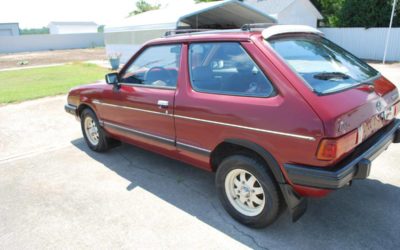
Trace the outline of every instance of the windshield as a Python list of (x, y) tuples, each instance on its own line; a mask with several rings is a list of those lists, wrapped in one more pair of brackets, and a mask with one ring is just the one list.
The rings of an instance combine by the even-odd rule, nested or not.
[(371, 67), (356, 57), (323, 37), (313, 35), (307, 36), (302, 35), (300, 36), (287, 36), (275, 38), (267, 41), (279, 55), (305, 80), (314, 91), (320, 94), (324, 94), (331, 93), (353, 87), (361, 83), (366, 83), (372, 78), (376, 77), (379, 73)]

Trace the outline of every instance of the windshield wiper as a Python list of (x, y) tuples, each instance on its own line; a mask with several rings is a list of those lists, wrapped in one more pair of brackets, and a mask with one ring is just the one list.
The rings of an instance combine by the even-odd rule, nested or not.
[(323, 80), (338, 79), (348, 79), (351, 77), (343, 73), (339, 72), (323, 72), (321, 73), (315, 74), (313, 77), (317, 79)]

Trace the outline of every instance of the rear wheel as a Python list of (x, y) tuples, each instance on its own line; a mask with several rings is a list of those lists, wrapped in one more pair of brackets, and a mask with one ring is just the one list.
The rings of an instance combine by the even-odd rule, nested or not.
[(104, 152), (110, 148), (110, 139), (106, 135), (105, 131), (101, 128), (98, 120), (94, 112), (90, 109), (85, 109), (81, 114), (81, 128), (86, 142), (90, 149), (99, 152)]
[(224, 159), (218, 168), (216, 176), (216, 181), (217, 191), (223, 206), (232, 217), (241, 223), (251, 227), (260, 228), (265, 227), (273, 223), (278, 216), (280, 210), (281, 198), (277, 184), (269, 171), (265, 168), (264, 164), (250, 157), (242, 155), (234, 155)]

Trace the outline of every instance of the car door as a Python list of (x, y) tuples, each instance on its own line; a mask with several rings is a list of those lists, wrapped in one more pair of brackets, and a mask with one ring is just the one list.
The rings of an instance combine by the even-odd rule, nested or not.
[(185, 85), (182, 85), (175, 103), (176, 146), (181, 158), (205, 168), (209, 168), (209, 160), (211, 152), (218, 144), (226, 139), (237, 138), (243, 139), (251, 138), (255, 141), (263, 139), (262, 135), (258, 134), (262, 125), (267, 126), (271, 124), (268, 119), (269, 114), (276, 115), (276, 108), (279, 104), (274, 87), (267, 76), (239, 42), (196, 42), (189, 44), (187, 59), (187, 67), (188, 73), (185, 79)]
[(181, 44), (170, 44), (168, 45), (156, 45), (147, 47), (128, 65), (121, 72), (119, 76), (119, 87), (111, 90), (111, 94), (103, 95), (110, 97), (101, 101), (100, 107), (104, 126), (107, 131), (117, 136), (142, 142), (168, 150), (175, 150), (175, 134), (173, 112), (175, 94), (180, 66), (181, 48)]

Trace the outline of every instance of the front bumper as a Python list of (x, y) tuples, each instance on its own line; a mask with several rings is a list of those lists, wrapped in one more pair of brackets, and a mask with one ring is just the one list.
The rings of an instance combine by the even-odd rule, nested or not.
[(396, 119), (387, 126), (383, 128), (370, 138), (357, 147), (352, 153), (339, 163), (337, 165), (327, 168), (316, 167), (288, 164), (284, 164), (284, 167), (290, 180), (293, 184), (318, 188), (327, 189), (337, 189), (347, 185), (351, 181), (354, 179), (363, 179), (367, 178), (370, 172), (371, 162), (385, 150), (386, 150), (391, 143), (400, 143), (400, 120)]
[(64, 107), (64, 108), (66, 112), (75, 116), (77, 116), (77, 107), (73, 105), (69, 104), (66, 104)]

